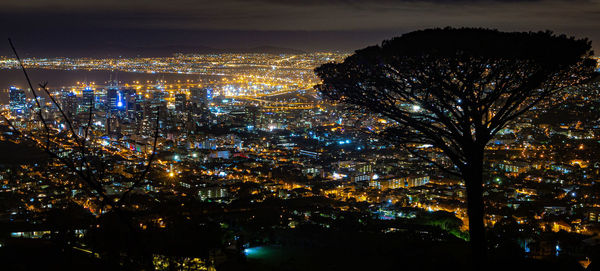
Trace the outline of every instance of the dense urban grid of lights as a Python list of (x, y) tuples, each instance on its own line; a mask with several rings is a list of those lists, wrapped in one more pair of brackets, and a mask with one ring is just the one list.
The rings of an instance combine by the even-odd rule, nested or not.
[[(348, 55), (333, 53), (315, 53), (297, 55), (241, 54), (199, 55), (178, 55), (166, 58), (134, 58), (102, 59), (80, 58), (24, 59), (25, 68), (68, 70), (104, 70), (159, 74), (197, 74), (198, 80), (181, 80), (81, 82), (49, 90), (68, 116), (70, 124), (61, 115), (56, 105), (44, 94), (39, 98), (42, 108), (38, 109), (25, 86), (3, 86), (9, 97), (9, 104), (2, 106), (2, 112), (14, 126), (33, 135), (39, 147), (47, 144), (36, 113), (40, 110), (56, 136), (49, 139), (66, 158), (76, 147), (76, 141), (65, 132), (71, 124), (79, 136), (87, 136), (89, 153), (107, 160), (110, 168), (102, 180), (104, 188), (111, 194), (119, 194), (133, 185), (131, 179), (150, 155), (154, 131), (158, 131), (158, 155), (150, 174), (134, 193), (153, 195), (168, 194), (177, 197), (193, 197), (201, 201), (227, 205), (239, 198), (248, 183), (255, 183), (249, 193), (253, 202), (262, 202), (271, 198), (289, 199), (322, 196), (338, 202), (331, 210), (319, 212), (287, 210), (281, 215), (280, 227), (295, 228), (303, 224), (315, 224), (329, 229), (337, 216), (349, 211), (361, 212), (379, 220), (412, 219), (424, 213), (447, 211), (464, 221), (461, 227), (450, 232), (462, 239), (467, 228), (464, 187), (460, 180), (380, 139), (376, 134), (395, 124), (388, 119), (355, 111), (322, 100), (311, 87), (318, 83), (312, 70), (321, 63), (341, 60)], [(553, 232), (564, 231), (583, 234), (595, 234), (600, 217), (599, 193), (592, 189), (600, 179), (600, 166), (594, 155), (599, 149), (600, 125), (596, 111), (581, 111), (577, 108), (597, 108), (600, 86), (596, 83), (560, 92), (562, 105), (549, 109), (536, 109), (499, 133), (487, 149), (486, 201), (488, 205), (485, 222), (490, 227), (507, 218), (506, 209), (522, 211), (511, 216), (520, 227), (533, 227), (537, 230)], [(73, 179), (63, 163), (54, 162), (43, 168), (38, 163), (21, 165), (16, 169), (0, 168), (1, 192), (19, 191), (25, 202), (3, 211), (10, 218), (39, 213), (74, 202), (96, 216), (106, 212)], [(0, 140), (20, 144), (26, 141), (3, 123)], [(430, 145), (420, 145), (419, 151), (441, 165), (449, 163)], [(166, 218), (150, 218), (140, 223), (140, 229), (169, 227)], [(14, 59), (0, 59), (0, 69), (15, 69), (19, 66)], [(40, 232), (14, 232), (19, 236), (39, 237)], [(244, 253), (250, 256), (260, 248), (244, 248)], [(531, 243), (523, 243), (523, 251), (530, 253)], [(8, 177), (18, 173), (20, 181), (15, 183)], [(155, 265), (162, 266), (164, 259), (157, 255)], [(204, 266), (202, 260), (194, 258), (190, 262)], [(422, 109), (417, 105), (411, 105), (410, 110), (417, 112)], [(552, 253), (564, 253), (557, 244)], [(395, 232), (398, 228), (388, 227), (383, 232)]]

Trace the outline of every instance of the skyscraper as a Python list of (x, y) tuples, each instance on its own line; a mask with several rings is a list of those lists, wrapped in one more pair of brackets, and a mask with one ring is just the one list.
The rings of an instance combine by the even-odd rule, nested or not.
[(62, 106), (64, 111), (66, 115), (69, 120), (73, 121), (75, 116), (77, 113), (77, 98), (75, 94), (69, 91), (65, 91), (67, 92), (62, 92)]
[(82, 93), (81, 112), (88, 112), (93, 109), (95, 103), (94, 102), (94, 92), (92, 88), (90, 87), (85, 87)]
[(25, 92), (21, 89), (19, 89), (13, 86), (11, 86), (9, 92), (9, 107), (12, 112), (16, 114), (24, 114), (26, 109), (26, 99)]
[(137, 94), (136, 90), (132, 88), (128, 88), (130, 89), (124, 89), (122, 90), (123, 100), (124, 104), (122, 109), (126, 111), (126, 117), (131, 120), (135, 120), (137, 117), (137, 112), (141, 111), (141, 106), (140, 106), (142, 99), (143, 96)]
[(187, 100), (186, 94), (180, 93), (182, 94), (176, 94), (175, 97), (175, 111), (178, 112), (184, 112), (186, 108), (186, 104)]
[(111, 87), (107, 89), (107, 103), (108, 109), (111, 113), (115, 113), (119, 111), (125, 111), (127, 108), (127, 99), (126, 94), (127, 96), (128, 91), (122, 90), (118, 88), (114, 87)]
[(190, 98), (191, 102), (196, 104), (197, 106), (206, 105), (207, 105), (212, 95), (212, 90), (208, 88), (190, 88), (190, 92), (191, 96)]

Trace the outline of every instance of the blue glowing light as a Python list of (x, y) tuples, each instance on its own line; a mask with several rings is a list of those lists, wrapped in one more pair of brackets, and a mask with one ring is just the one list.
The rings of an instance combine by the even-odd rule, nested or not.
[(274, 249), (272, 248), (259, 246), (255, 247), (252, 247), (244, 246), (245, 248), (243, 251), (244, 255), (252, 259), (264, 259), (268, 257), (273, 257), (274, 255)]
[(117, 92), (117, 107), (122, 107), (124, 106), (122, 94), (121, 92)]
[(208, 88), (207, 91), (207, 100), (209, 100), (209, 101), (213, 99), (213, 93), (212, 89)]

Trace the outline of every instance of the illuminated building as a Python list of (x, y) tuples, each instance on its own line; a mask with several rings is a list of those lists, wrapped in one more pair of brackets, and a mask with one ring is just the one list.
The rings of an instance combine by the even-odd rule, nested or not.
[(198, 190), (198, 197), (202, 200), (212, 199), (219, 198), (224, 198), (228, 196), (227, 189), (222, 187), (205, 187), (207, 188), (202, 188)]
[(94, 98), (95, 98), (94, 91), (91, 87), (85, 87), (83, 91), (82, 92), (82, 100), (80, 110), (80, 112), (89, 112), (93, 108), (95, 103)]
[(184, 112), (186, 108), (186, 104), (187, 100), (186, 94), (181, 93), (175, 95), (175, 111), (178, 112)]
[(112, 114), (113, 113), (126, 109), (126, 101), (122, 91), (120, 89), (116, 88), (109, 88), (107, 91), (107, 96), (108, 108)]
[(209, 101), (212, 97), (212, 90), (208, 88), (190, 88), (190, 91), (191, 95), (190, 100), (198, 106), (207, 105)]
[(26, 96), (24, 91), (13, 86), (11, 86), (9, 92), (9, 107), (12, 112), (19, 115), (25, 113), (26, 107)]
[(407, 188), (420, 186), (429, 183), (430, 177), (428, 176), (411, 176), (409, 177), (384, 179), (372, 178), (370, 182), (369, 181), (369, 186), (379, 189), (385, 190), (388, 189)]
[(67, 92), (62, 92), (62, 106), (65, 113), (70, 120), (74, 120), (74, 118), (77, 112), (77, 98), (75, 94), (69, 91), (65, 91)]

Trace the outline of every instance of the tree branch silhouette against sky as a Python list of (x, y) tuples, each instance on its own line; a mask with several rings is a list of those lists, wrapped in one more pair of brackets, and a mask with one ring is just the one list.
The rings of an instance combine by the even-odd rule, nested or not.
[(595, 62), (588, 59), (591, 46), (587, 39), (578, 40), (564, 36), (555, 36), (549, 32), (516, 32), (510, 33), (484, 29), (468, 28), (455, 29), (447, 28), (415, 31), (357, 51), (341, 63), (329, 63), (316, 68), (315, 72), (324, 82), (315, 87), (323, 96), (333, 101), (355, 108), (378, 114), (391, 120), (399, 126), (383, 136), (399, 144), (427, 144), (437, 148), (451, 161), (464, 181), (466, 188), (470, 238), (475, 271), (484, 265), (486, 251), (483, 196), (485, 148), (500, 129), (541, 102), (550, 99), (557, 90), (580, 84), (592, 76)]

